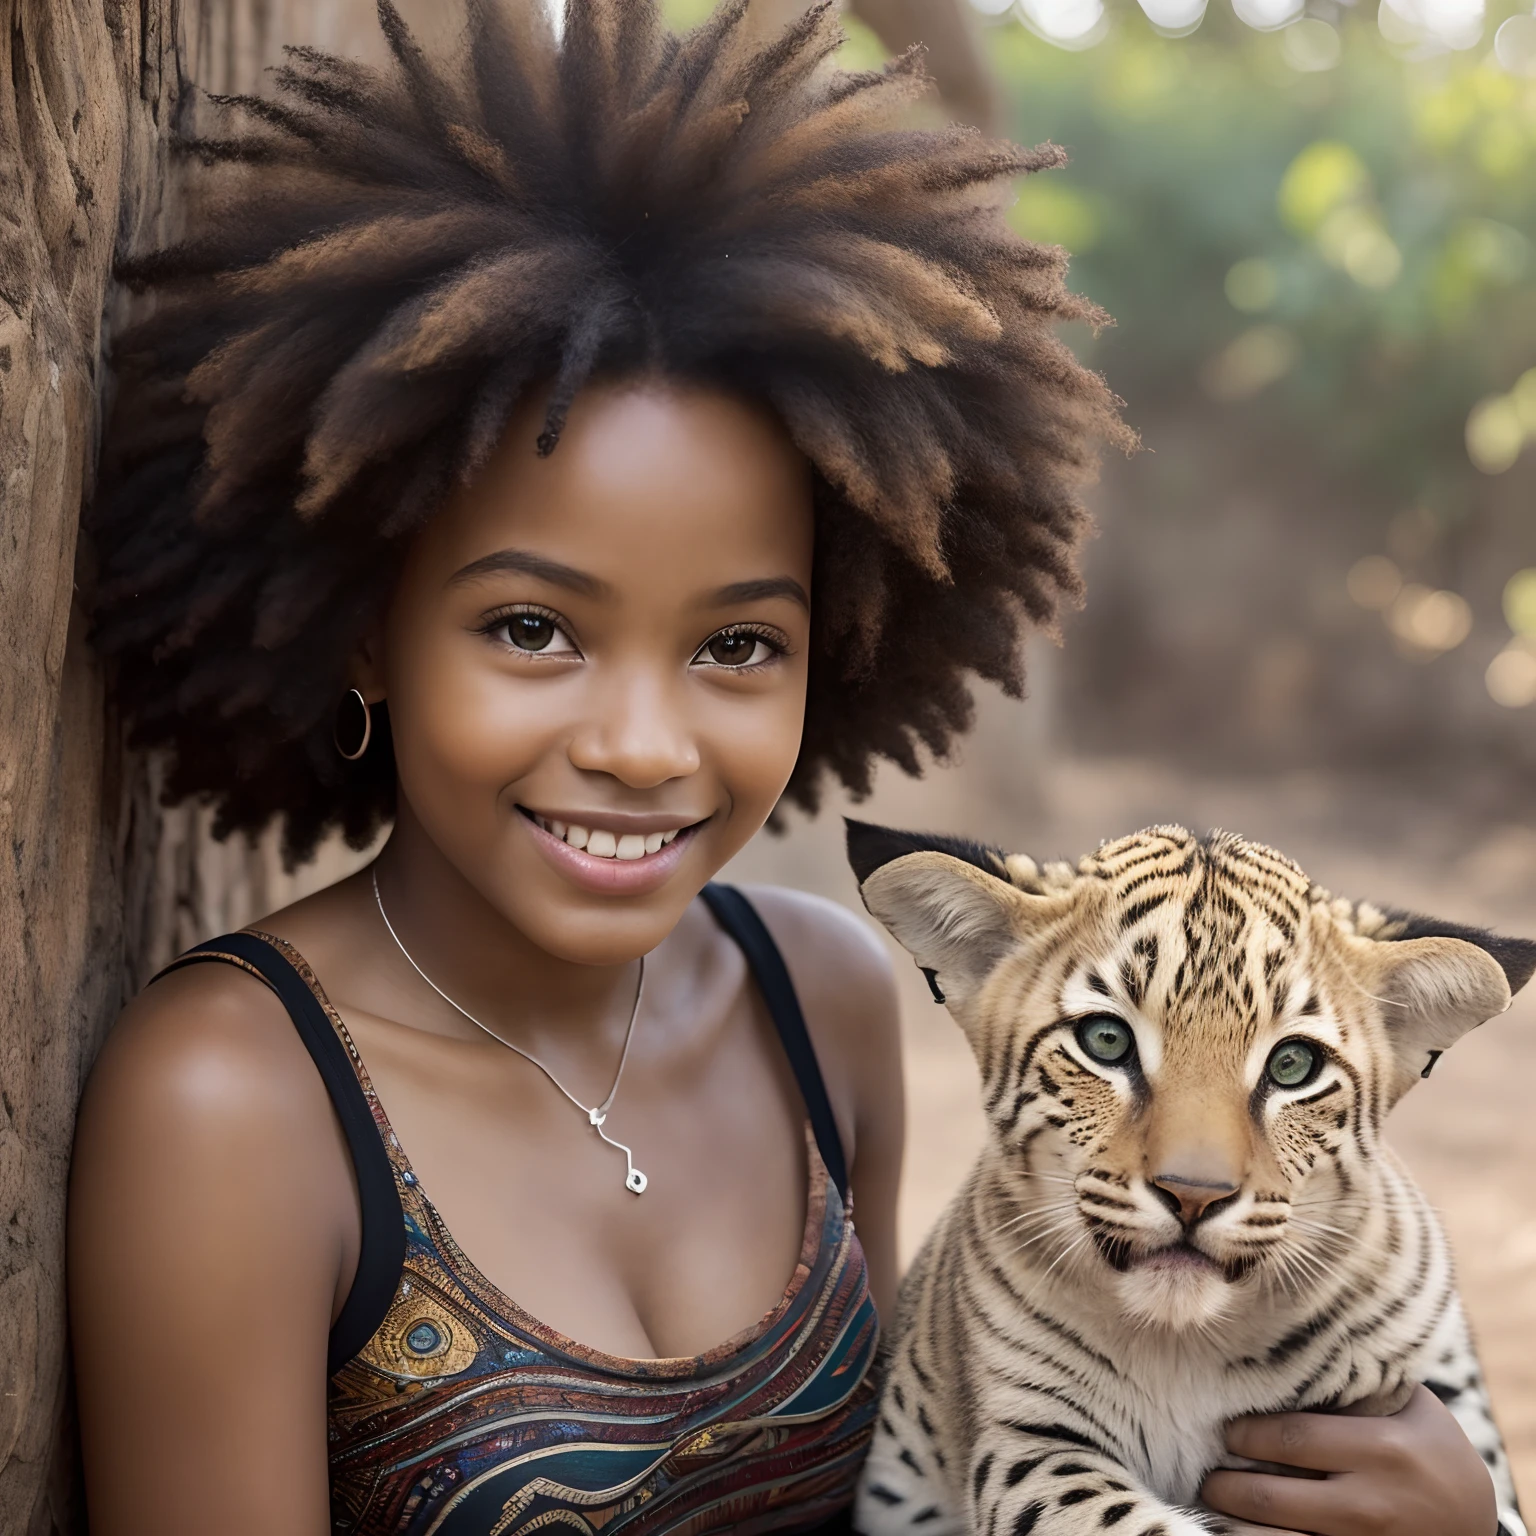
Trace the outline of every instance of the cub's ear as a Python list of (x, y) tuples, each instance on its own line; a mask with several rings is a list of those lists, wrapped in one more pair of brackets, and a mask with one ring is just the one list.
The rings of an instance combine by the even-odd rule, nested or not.
[(848, 854), (867, 908), (911, 954), (928, 976), (936, 998), (962, 1010), (1015, 940), (1022, 907), (1032, 901), (1007, 882), (1002, 853), (981, 845), (943, 836), (908, 833), (847, 820)]
[(1431, 937), (1461, 940), (1483, 950), (1495, 960), (1505, 975), (1511, 995), (1519, 992), (1536, 972), (1536, 942), (1503, 936), (1478, 928), (1404, 912), (1392, 912), (1387, 915), (1387, 926), (1380, 937), (1390, 942), (1402, 942)]
[(1006, 880), (1005, 854), (998, 848), (943, 834), (910, 832), (880, 826), (844, 817), (848, 858), (860, 886), (879, 868), (906, 855), (919, 852), (941, 852)]
[(1508, 1009), (1512, 997), (1536, 971), (1536, 942), (1507, 938), (1453, 923), (1393, 913), (1371, 946), (1375, 977), (1371, 991), (1385, 1004), (1384, 1021), (1393, 1045), (1397, 1068), (1394, 1100), (1430, 1071), (1441, 1054), (1470, 1030)]

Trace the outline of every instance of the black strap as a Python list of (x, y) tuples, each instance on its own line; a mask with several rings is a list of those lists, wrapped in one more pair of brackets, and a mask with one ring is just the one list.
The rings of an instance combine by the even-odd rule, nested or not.
[(284, 1004), (325, 1085), (344, 1132), (354, 1167), (361, 1207), (361, 1239), (356, 1276), (329, 1336), (327, 1373), (329, 1377), (358, 1354), (384, 1320), (395, 1295), (405, 1258), (404, 1216), (388, 1155), (349, 1055), (320, 1002), (298, 971), (271, 943), (243, 931), (223, 936), (194, 947), (165, 968), (159, 975), (199, 962), (228, 962), (257, 973)]
[(741, 948), (766, 1003), (800, 1089), (821, 1156), (831, 1179), (846, 1201), (849, 1191), (845, 1154), (819, 1066), (790, 975), (776, 944), (755, 908), (737, 888), (713, 882), (705, 886), (701, 894), (720, 926)]

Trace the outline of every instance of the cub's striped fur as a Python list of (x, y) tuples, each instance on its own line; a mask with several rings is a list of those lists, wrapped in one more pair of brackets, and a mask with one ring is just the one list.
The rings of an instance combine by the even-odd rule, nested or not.
[(1461, 1034), (1504, 1009), (1536, 965), (1536, 945), (1333, 900), (1281, 854), (1235, 837), (1161, 826), (1104, 846), (1073, 868), (850, 822), (849, 851), (867, 906), (912, 953), (966, 1034), (982, 1069), (989, 1142), (907, 1277), (889, 1342), (883, 1410), (862, 1486), (855, 1524), (874, 1536), (892, 1532), (1144, 1536), (1258, 1530), (1196, 1506), (1203, 1475), (1224, 1460), (1221, 1425), (1239, 1414), (1304, 1407), (1393, 1412), (1421, 1380), (1446, 1401), (1490, 1466), (1506, 1531), (1525, 1536), (1436, 1216), (1379, 1135), (1387, 1110)]

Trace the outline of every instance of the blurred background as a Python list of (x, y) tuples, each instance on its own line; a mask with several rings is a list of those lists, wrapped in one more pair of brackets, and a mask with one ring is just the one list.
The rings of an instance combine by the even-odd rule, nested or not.
[[(931, 107), (1029, 143), (1054, 139), (1072, 161), (1021, 185), (1010, 215), (1021, 232), (1072, 251), (1072, 282), (1115, 315), (1115, 327), (1070, 339), (1123, 397), (1143, 451), (1109, 463), (1092, 497), (1100, 533), (1087, 552), (1088, 600), (1060, 638), (1031, 645), (1029, 699), (978, 695), (978, 727), (956, 758), (914, 781), (886, 772), (857, 814), (891, 824), (959, 831), (1039, 855), (1070, 855), (1157, 820), (1228, 828), (1278, 846), (1334, 890), (1536, 937), (1536, 16), (1498, 0), (1122, 0), (847, 0), (845, 66), (866, 67), (920, 39), (943, 97)], [(359, 861), (337, 846), (297, 873), (282, 870), (274, 842), (216, 844), (206, 810), (158, 806), (156, 767), (125, 751), (70, 601), (76, 512), (89, 485), (113, 250), (148, 243), (175, 221), (166, 138), (196, 115), (200, 91), (265, 90), (285, 42), (380, 58), (373, 0), (13, 0), (0, 99), (0, 177), (23, 214), (0, 231), (8, 283), (0, 307), (0, 454), (15, 532), (0, 547), (0, 825), (13, 856), (0, 869), (0, 1217), (0, 1529), (77, 1534), (60, 1294), (63, 1176), (79, 1082), (118, 1004), (173, 953), (332, 880)], [(1395, 1114), (1390, 1133), (1446, 1216), (1518, 1479), (1536, 1495), (1536, 994), (1461, 1043)], [(908, 1256), (969, 1165), (982, 1136), (974, 1068), (953, 1025), (902, 957), (910, 1130), (902, 1239)], [(838, 797), (820, 817), (756, 840), (727, 875), (792, 884), (858, 906), (842, 852)], [(452, 42), (462, 13), (442, 0), (400, 0), (425, 43)], [(752, 24), (771, 32), (802, 0), (753, 0)], [(680, 25), (700, 19), (709, 0), (663, 0)]]

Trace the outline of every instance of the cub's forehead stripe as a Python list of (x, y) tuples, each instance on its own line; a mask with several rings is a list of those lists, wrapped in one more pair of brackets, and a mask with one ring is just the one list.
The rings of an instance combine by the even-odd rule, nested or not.
[(1142, 898), (1128, 907), (1122, 912), (1119, 923), (1120, 932), (1127, 931), (1148, 916), (1173, 900), (1173, 892), (1165, 892)]

